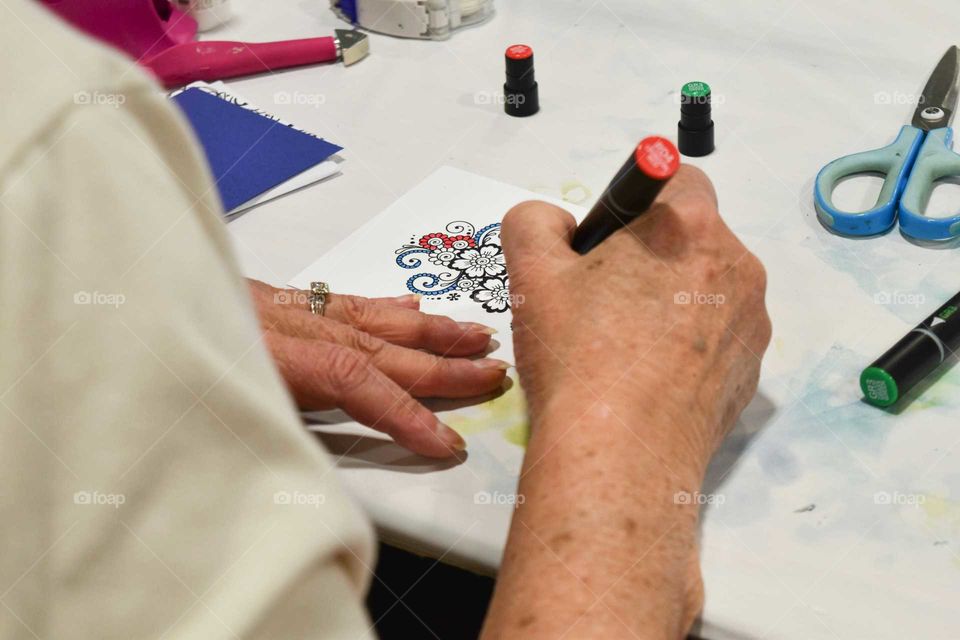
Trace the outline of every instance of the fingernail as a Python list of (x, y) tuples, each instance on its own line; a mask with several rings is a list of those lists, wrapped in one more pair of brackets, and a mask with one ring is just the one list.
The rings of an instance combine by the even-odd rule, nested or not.
[(399, 296), (392, 298), (393, 302), (400, 304), (411, 306), (419, 306), (422, 296), (421, 294), (408, 294), (406, 295)]
[(493, 335), (497, 333), (497, 329), (479, 323), (467, 322), (457, 322), (460, 329), (466, 332), (473, 332), (482, 333), (488, 335)]
[(485, 359), (473, 360), (472, 362), (476, 367), (484, 369), (496, 369), (505, 371), (514, 365), (502, 360), (491, 358), (483, 358)]
[(467, 445), (464, 439), (453, 429), (438, 420), (436, 424), (436, 433), (449, 447), (457, 451), (464, 451)]

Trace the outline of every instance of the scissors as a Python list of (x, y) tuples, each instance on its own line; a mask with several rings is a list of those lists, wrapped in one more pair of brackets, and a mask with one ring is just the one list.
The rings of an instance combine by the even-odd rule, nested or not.
[[(951, 46), (942, 57), (928, 80), (910, 124), (902, 127), (895, 141), (886, 147), (841, 157), (825, 165), (817, 175), (814, 192), (815, 207), (822, 224), (842, 235), (867, 236), (885, 232), (895, 224), (899, 213), (899, 224), (903, 234), (921, 240), (947, 240), (960, 236), (960, 213), (951, 217), (934, 218), (923, 215), (936, 181), (946, 177), (960, 177), (960, 155), (950, 150), (953, 131), (949, 125), (957, 102), (960, 65), (960, 51), (957, 46)], [(865, 211), (853, 212), (840, 210), (832, 203), (832, 193), (839, 182), (848, 177), (874, 173), (884, 174), (884, 181), (875, 206)]]

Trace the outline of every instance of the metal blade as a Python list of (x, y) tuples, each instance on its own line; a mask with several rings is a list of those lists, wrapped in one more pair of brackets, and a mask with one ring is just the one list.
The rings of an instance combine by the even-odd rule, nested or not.
[(340, 56), (346, 67), (366, 57), (369, 53), (370, 42), (366, 34), (355, 29), (351, 30), (347, 30), (335, 29), (336, 39), (339, 46)]
[(912, 125), (927, 131), (948, 126), (952, 117), (957, 102), (958, 92), (958, 76), (960, 76), (960, 49), (955, 45), (949, 48), (940, 60), (929, 79), (923, 91), (921, 99), (913, 116)]

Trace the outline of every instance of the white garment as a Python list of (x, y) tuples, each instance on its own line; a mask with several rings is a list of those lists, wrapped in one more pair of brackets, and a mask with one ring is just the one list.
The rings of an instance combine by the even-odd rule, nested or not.
[(32, 0), (1, 0), (0, 5), (0, 293), (0, 637), (5, 638), (352, 638), (373, 636), (363, 604), (374, 556), (371, 528), (336, 484), (331, 458), (305, 430), (263, 344), (245, 286), (228, 247), (214, 184), (181, 116), (133, 63), (76, 33)]

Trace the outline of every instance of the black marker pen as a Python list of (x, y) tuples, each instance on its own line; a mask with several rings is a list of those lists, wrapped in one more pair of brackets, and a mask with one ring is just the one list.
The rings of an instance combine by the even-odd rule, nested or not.
[(649, 208), (662, 188), (679, 168), (679, 152), (669, 140), (656, 136), (644, 138), (617, 173), (600, 198), (576, 230), (572, 244), (573, 249), (582, 254), (587, 253), (611, 234), (640, 216)]
[(960, 292), (939, 308), (861, 373), (860, 383), (866, 402), (884, 408), (893, 404), (920, 381), (934, 370), (953, 352), (960, 347)]

